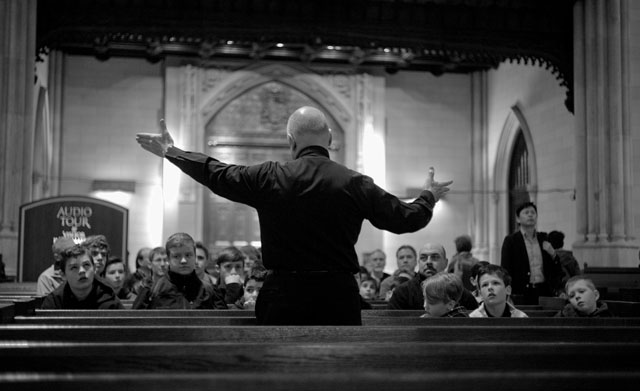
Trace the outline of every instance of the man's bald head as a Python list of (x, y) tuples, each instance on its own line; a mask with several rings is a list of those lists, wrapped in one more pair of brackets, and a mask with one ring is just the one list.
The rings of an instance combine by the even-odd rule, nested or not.
[(326, 148), (331, 144), (331, 134), (326, 117), (321, 111), (313, 107), (308, 106), (304, 106), (295, 111), (289, 118), (287, 125), (287, 133), (293, 158), (296, 158), (299, 152), (303, 149), (309, 146), (320, 146)]

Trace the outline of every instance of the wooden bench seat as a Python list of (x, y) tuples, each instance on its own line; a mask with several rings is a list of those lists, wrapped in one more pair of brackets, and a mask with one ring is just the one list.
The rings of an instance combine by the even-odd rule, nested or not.
[(614, 295), (622, 288), (631, 288), (633, 289), (640, 288), (640, 267), (589, 267), (586, 263), (582, 273), (592, 280), (594, 284), (600, 291), (601, 299), (617, 299), (618, 297), (610, 297), (609, 294)]
[(0, 299), (0, 303), (13, 303), (14, 305), (16, 315), (21, 315), (26, 316), (35, 314), (35, 310), (41, 306), (42, 301), (41, 297), (6, 296), (1, 296)]
[[(252, 310), (169, 310), (165, 309), (161, 310), (63, 310), (45, 310), (37, 309), (34, 315), (43, 317), (54, 316), (54, 317), (67, 316), (113, 317), (169, 317), (173, 316), (178, 317), (193, 317), (238, 316), (243, 317), (248, 316), (255, 317), (255, 312)], [(421, 310), (362, 310), (361, 314), (363, 318), (367, 317), (421, 317), (425, 312)], [(525, 311), (533, 317), (544, 317), (556, 315), (557, 311), (551, 310), (534, 309)]]
[(268, 391), (307, 391), (346, 390), (355, 391), (388, 390), (417, 391), (432, 390), (462, 391), (475, 390), (511, 390), (528, 391), (551, 390), (573, 390), (578, 383), (581, 391), (599, 391), (609, 389), (614, 383), (616, 391), (635, 391), (640, 378), (640, 371), (601, 372), (590, 371), (539, 372), (534, 370), (490, 372), (470, 371), (461, 372), (449, 371), (438, 373), (403, 370), (373, 372), (364, 368), (359, 371), (322, 373), (315, 372), (241, 373), (182, 373), (170, 371), (138, 373), (92, 373), (88, 374), (22, 373), (18, 376), (0, 374), (0, 384), (12, 391), (40, 390), (44, 389), (48, 391), (88, 389), (92, 391), (135, 390), (170, 391), (182, 390), (199, 391), (221, 390)]
[(624, 341), (640, 343), (640, 325), (634, 326), (551, 325), (443, 325), (424, 325), (420, 326), (308, 326), (304, 327), (296, 326), (160, 326), (153, 325), (133, 326), (89, 326), (67, 325), (8, 325), (0, 326), (0, 342), (20, 341), (81, 342), (110, 341), (127, 342), (195, 342), (200, 341), (279, 342), (347, 342), (351, 343), (376, 341), (387, 342), (439, 342), (443, 341), (472, 342), (616, 342)]
[[(15, 324), (46, 325), (110, 325), (114, 326), (135, 325), (174, 325), (181, 326), (196, 325), (212, 326), (217, 325), (221, 326), (228, 325), (257, 325), (256, 318), (251, 316), (204, 316), (200, 317), (160, 316), (155, 317), (151, 316), (109, 317), (100, 316), (98, 317), (82, 316), (41, 317), (37, 316), (17, 316), (13, 319)], [(640, 318), (595, 318), (591, 319), (569, 318), (540, 317), (522, 318), (431, 318), (409, 317), (378, 317), (362, 317), (362, 324), (368, 326), (384, 326), (403, 325), (407, 326), (439, 324), (448, 325), (547, 325), (562, 325), (585, 324), (579, 322), (587, 320), (589, 325), (603, 325), (632, 326), (640, 324)]]
[(13, 322), (13, 320), (16, 314), (15, 313), (15, 304), (12, 302), (4, 302), (0, 301), (0, 324), (8, 323)]
[(17, 293), (22, 294), (37, 295), (37, 282), (4, 282), (0, 284), (0, 294), (13, 294)]
[(640, 366), (640, 343), (621, 342), (617, 343), (559, 343), (519, 342), (515, 343), (423, 342), (383, 342), (333, 343), (325, 342), (281, 343), (249, 342), (235, 343), (202, 341), (192, 342), (103, 342), (79, 343), (73, 342), (57, 343), (30, 341), (25, 345), (17, 343), (0, 343), (0, 355), (3, 359), (2, 372), (102, 373), (130, 373), (156, 371), (202, 372), (255, 372), (259, 373), (332, 372), (344, 373), (366, 369), (372, 371), (409, 370), (431, 373), (466, 370), (491, 372), (532, 370), (544, 372), (573, 371), (636, 371)]
[[(640, 302), (621, 301), (611, 300), (602, 300), (602, 302), (606, 303), (609, 309), (615, 316), (622, 317), (640, 317)], [(561, 310), (569, 302), (565, 299), (554, 297), (539, 297), (539, 302), (542, 307), (547, 310)]]

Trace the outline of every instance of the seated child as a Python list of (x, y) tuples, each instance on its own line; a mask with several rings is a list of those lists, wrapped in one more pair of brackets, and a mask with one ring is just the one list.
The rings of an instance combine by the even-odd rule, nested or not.
[(212, 285), (217, 285), (217, 279), (206, 271), (209, 263), (209, 252), (206, 246), (201, 242), (196, 242), (196, 273), (201, 280)]
[[(358, 287), (360, 287), (362, 282), (363, 281), (368, 279), (371, 278), (370, 274), (364, 266), (360, 266), (359, 271), (360, 272), (355, 273), (354, 276)], [(372, 309), (372, 305), (367, 301), (365, 300), (361, 294), (360, 295), (360, 301), (361, 309), (369, 310)]]
[(375, 300), (377, 297), (377, 290), (378, 292), (377, 282), (371, 275), (367, 274), (363, 279), (362, 277), (360, 281), (359, 288), (360, 296), (365, 300)]
[(98, 275), (102, 275), (106, 262), (109, 258), (110, 254), (110, 247), (108, 241), (104, 235), (93, 235), (86, 238), (86, 239), (82, 244), (90, 250), (90, 254), (92, 258), (93, 262), (95, 266), (95, 273)]
[(262, 264), (261, 261), (256, 261), (252, 266), (249, 276), (245, 279), (244, 286), (244, 295), (234, 304), (229, 306), (230, 308), (255, 310), (255, 308), (257, 297), (266, 277), (267, 271)]
[(471, 274), (473, 266), (481, 262), (475, 258), (468, 252), (464, 252), (460, 254), (459, 253), (457, 261), (454, 266), (454, 273), (459, 276), (462, 282), (465, 289), (470, 292), (474, 290), (475, 288), (471, 281)]
[(485, 261), (478, 261), (471, 269), (470, 282), (473, 287), (472, 294), (478, 303), (482, 303), (482, 298), (480, 294), (480, 290), (478, 284), (478, 274), (480, 269), (490, 264), (489, 262)]
[(191, 236), (185, 233), (176, 233), (168, 238), (165, 247), (169, 260), (169, 267), (167, 273), (161, 277), (154, 283), (152, 288), (145, 287), (141, 289), (132, 307), (134, 309), (228, 309), (224, 302), (218, 290), (210, 284), (206, 284), (199, 279), (195, 271), (196, 255), (196, 249), (195, 242)]
[(383, 300), (387, 302), (390, 300), (396, 287), (411, 279), (413, 277), (410, 273), (403, 269), (397, 269), (391, 276), (384, 280), (380, 285), (378, 297), (379, 300)]
[(489, 264), (478, 271), (478, 287), (483, 301), (481, 305), (468, 316), (471, 317), (504, 317), (523, 318), (528, 317), (525, 313), (517, 309), (510, 303), (508, 299), (511, 292), (511, 278), (508, 272), (502, 267), (497, 265)]
[(120, 309), (124, 308), (111, 287), (95, 277), (96, 269), (89, 248), (82, 245), (76, 245), (66, 250), (61, 253), (61, 273), (67, 278), (65, 282), (44, 298), (41, 309)]
[(130, 288), (137, 296), (144, 288), (151, 289), (156, 282), (162, 278), (168, 271), (169, 262), (165, 247), (154, 247), (149, 253), (149, 258), (151, 262), (151, 274), (140, 280), (136, 278), (131, 279)]
[(129, 290), (128, 286), (125, 284), (130, 277), (130, 273), (128, 273), (128, 269), (121, 258), (116, 257), (114, 258), (110, 258), (106, 261), (103, 273), (100, 277), (101, 277), (113, 288), (114, 292), (119, 299), (126, 299), (131, 300), (135, 299), (135, 294)]
[(446, 273), (440, 272), (426, 279), (422, 284), (423, 293), (425, 298), (424, 307), (427, 313), (421, 317), (468, 317), (465, 307), (460, 305), (459, 301), (462, 296), (464, 288), (460, 277), (453, 273)]
[(557, 317), (612, 317), (613, 315), (609, 310), (606, 303), (599, 302), (599, 293), (591, 279), (578, 275), (572, 277), (566, 282), (565, 287), (566, 294), (569, 302), (564, 308), (555, 315)]
[(220, 274), (217, 287), (223, 296), (225, 303), (232, 305), (243, 297), (243, 288), (245, 277), (244, 261), (245, 262), (246, 255), (234, 246), (223, 248), (216, 258), (216, 264), (219, 266)]

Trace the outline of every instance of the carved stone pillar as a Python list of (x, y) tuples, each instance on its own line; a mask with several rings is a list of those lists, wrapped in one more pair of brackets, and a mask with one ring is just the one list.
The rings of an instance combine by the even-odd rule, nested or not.
[(633, 208), (631, 194), (631, 137), (629, 121), (629, 77), (628, 0), (584, 0), (577, 2), (574, 8), (574, 55), (576, 135), (576, 172), (577, 242), (573, 245), (577, 260), (593, 266), (636, 266), (638, 246), (633, 237)]
[(30, 170), (32, 153), (33, 115), (33, 90), (35, 55), (36, 0), (0, 0), (0, 206), (0, 248), (6, 268), (7, 275), (16, 275), (18, 240), (19, 206), (29, 200), (32, 177)]

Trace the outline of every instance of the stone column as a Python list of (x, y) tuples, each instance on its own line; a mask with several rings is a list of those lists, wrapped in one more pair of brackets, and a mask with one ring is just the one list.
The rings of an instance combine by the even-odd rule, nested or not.
[(474, 73), (470, 76), (472, 101), (471, 110), (471, 186), (472, 190), (469, 199), (471, 205), (469, 223), (469, 232), (473, 235), (474, 248), (473, 253), (475, 257), (481, 260), (488, 260), (493, 259), (490, 255), (489, 237), (490, 231), (489, 206), (489, 189), (488, 136), (487, 111), (487, 73), (483, 71)]
[(30, 200), (31, 173), (29, 169), (31, 165), (33, 130), (33, 96), (36, 30), (36, 0), (0, 0), (0, 215), (0, 253), (2, 253), (7, 275), (17, 275), (17, 265), (19, 210), (20, 205)]
[(634, 237), (631, 190), (632, 183), (631, 168), (631, 137), (629, 121), (629, 87), (628, 0), (580, 0), (574, 6), (574, 51), (576, 142), (576, 173), (577, 241), (573, 246), (577, 259), (592, 266), (636, 266), (638, 246)]

